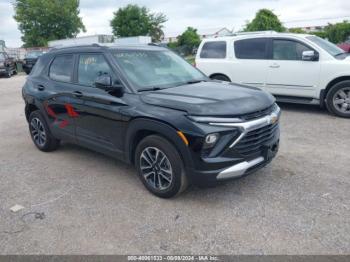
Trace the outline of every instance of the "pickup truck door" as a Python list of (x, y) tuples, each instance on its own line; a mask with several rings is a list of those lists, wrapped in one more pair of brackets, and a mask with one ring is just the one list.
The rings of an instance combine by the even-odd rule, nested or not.
[(271, 60), (269, 60), (266, 87), (267, 91), (275, 95), (293, 96), (300, 97), (315, 97), (319, 80), (320, 68), (320, 61), (302, 61), (302, 52), (311, 50), (316, 52), (317, 51), (303, 43), (296, 40), (283, 38), (273, 38), (271, 42), (272, 49)]

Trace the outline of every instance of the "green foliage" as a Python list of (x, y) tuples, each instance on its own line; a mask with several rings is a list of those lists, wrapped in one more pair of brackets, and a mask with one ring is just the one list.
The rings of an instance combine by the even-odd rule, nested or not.
[(322, 38), (326, 39), (327, 37), (327, 35), (325, 31), (315, 31), (313, 32), (308, 33), (314, 35), (315, 35)]
[(110, 23), (115, 36), (120, 37), (142, 36), (147, 35), (152, 37), (152, 41), (157, 42), (161, 40), (164, 35), (163, 29), (163, 25), (167, 20), (166, 16), (161, 13), (151, 13), (146, 7), (142, 7), (135, 5), (130, 4), (125, 7), (121, 8), (114, 12), (114, 16)]
[(348, 21), (344, 21), (339, 23), (333, 24), (328, 24), (325, 29), (325, 35), (328, 40), (334, 43), (340, 43), (346, 41), (350, 36), (350, 24)]
[(201, 42), (200, 37), (197, 33), (197, 29), (190, 27), (188, 27), (185, 32), (182, 33), (178, 38), (178, 45), (181, 46), (186, 46), (191, 49), (192, 49), (199, 46), (200, 42)]
[(306, 31), (302, 30), (304, 29), (298, 28), (292, 28), (288, 29), (288, 32), (292, 33), (305, 34), (306, 34)]
[(24, 47), (30, 47), (47, 46), (48, 41), (53, 40), (75, 37), (81, 31), (85, 32), (85, 28), (79, 15), (79, 0), (14, 0), (15, 15), (14, 18), (18, 23), (19, 29), (23, 35), (21, 39), (24, 43)]
[(172, 49), (176, 52), (183, 56), (186, 56), (192, 54), (194, 49), (198, 47), (200, 43), (201, 42), (200, 37), (197, 33), (197, 29), (190, 27), (189, 27), (177, 38), (177, 42), (173, 42), (168, 44), (168, 47)]
[(247, 23), (243, 31), (247, 32), (252, 31), (260, 31), (273, 30), (279, 32), (283, 32), (286, 30), (278, 18), (271, 10), (266, 9), (262, 9), (257, 12), (255, 17), (252, 21)]
[(178, 42), (171, 42), (167, 44), (168, 47), (172, 49), (174, 49), (178, 47)]

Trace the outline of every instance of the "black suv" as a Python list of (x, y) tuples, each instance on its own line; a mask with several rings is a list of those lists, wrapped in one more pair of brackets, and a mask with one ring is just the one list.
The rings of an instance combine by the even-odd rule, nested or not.
[(25, 57), (23, 61), (23, 70), (24, 70), (26, 74), (30, 74), (31, 71), (39, 57), (43, 54), (43, 51), (39, 50), (34, 50), (29, 52), (28, 52)]
[(189, 183), (205, 186), (221, 181), (242, 176), (263, 167), (277, 154), (279, 139), (279, 121), (280, 110), (271, 95), (259, 89), (210, 79), (170, 50), (153, 45), (133, 46), (116, 46), (110, 47), (94, 45), (55, 49), (41, 56), (29, 76), (23, 88), (23, 97), (25, 101), (25, 114), (28, 121), (31, 137), (37, 148), (45, 152), (57, 149), (61, 140), (78, 144), (91, 149), (117, 158), (135, 165), (140, 178), (148, 190), (158, 196), (166, 198), (174, 196), (184, 190)]
[(0, 50), (0, 75), (4, 75), (8, 77), (10, 77), (15, 74), (17, 74), (16, 62), (15, 62), (14, 58), (9, 57), (9, 55), (5, 52), (1, 52)]

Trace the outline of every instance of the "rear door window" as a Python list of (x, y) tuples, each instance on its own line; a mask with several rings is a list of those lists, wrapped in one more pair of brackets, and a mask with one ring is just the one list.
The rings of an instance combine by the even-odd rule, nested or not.
[(207, 58), (218, 59), (222, 59), (226, 58), (226, 41), (213, 41), (209, 42), (205, 42), (203, 46), (200, 54), (200, 58)]
[(253, 39), (250, 39), (238, 40), (234, 42), (235, 56), (239, 59), (267, 59), (268, 57), (268, 39), (264, 38), (257, 38)]
[(72, 77), (74, 64), (74, 59), (73, 55), (62, 55), (55, 57), (55, 58), (50, 67), (49, 73), (49, 77), (53, 80), (63, 82), (70, 82), (72, 81)]

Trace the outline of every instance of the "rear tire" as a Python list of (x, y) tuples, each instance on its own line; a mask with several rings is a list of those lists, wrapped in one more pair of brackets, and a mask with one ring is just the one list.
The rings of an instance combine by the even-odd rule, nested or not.
[(171, 198), (183, 192), (187, 188), (188, 183), (184, 168), (183, 162), (177, 150), (169, 141), (162, 137), (157, 135), (152, 135), (143, 139), (137, 146), (135, 154), (135, 164), (140, 178), (146, 188), (153, 194), (162, 198)]
[(232, 82), (231, 81), (227, 76), (220, 74), (215, 74), (217, 75), (212, 75), (210, 78), (214, 80), (224, 81), (228, 82)]
[(329, 91), (326, 97), (326, 99), (327, 109), (332, 113), (336, 115), (341, 117), (350, 118), (350, 80), (346, 80), (338, 83), (333, 86)]
[(29, 117), (29, 129), (31, 137), (36, 147), (40, 150), (46, 152), (54, 151), (58, 148), (60, 144), (60, 140), (57, 139), (53, 137), (44, 118), (41, 113), (37, 110), (37, 111), (32, 112)]

